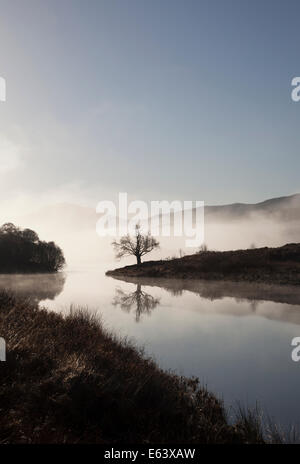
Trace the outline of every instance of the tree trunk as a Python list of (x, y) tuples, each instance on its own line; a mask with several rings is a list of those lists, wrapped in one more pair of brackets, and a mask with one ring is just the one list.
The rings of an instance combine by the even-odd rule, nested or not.
[(137, 265), (140, 265), (141, 263), (141, 258), (138, 254), (136, 257), (137, 261)]

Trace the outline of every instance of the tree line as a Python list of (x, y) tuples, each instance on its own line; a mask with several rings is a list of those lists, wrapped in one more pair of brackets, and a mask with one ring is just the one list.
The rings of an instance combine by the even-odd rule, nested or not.
[(65, 260), (62, 250), (52, 241), (51, 242), (41, 241), (37, 233), (30, 229), (22, 229), (17, 227), (11, 223), (7, 223), (0, 227), (0, 272), (56, 272), (63, 268)]

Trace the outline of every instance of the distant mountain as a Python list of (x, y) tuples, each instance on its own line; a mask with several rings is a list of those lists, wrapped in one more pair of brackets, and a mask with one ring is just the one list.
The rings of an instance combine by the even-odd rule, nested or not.
[(290, 220), (288, 221), (300, 220), (300, 194), (296, 194), (294, 195), (270, 199), (265, 201), (254, 204), (236, 203), (228, 205), (214, 206), (205, 206), (205, 218), (208, 220), (216, 220), (220, 221), (237, 220), (243, 219), (252, 215), (258, 215), (278, 221), (283, 221)]
[[(228, 222), (234, 220), (239, 220), (249, 218), (256, 215), (277, 221), (294, 221), (300, 220), (300, 194), (270, 199), (255, 204), (235, 203), (227, 205), (213, 206), (205, 206), (205, 220), (214, 221)], [(59, 203), (59, 204), (47, 206), (34, 213), (19, 218), (21, 225), (26, 225), (38, 222), (41, 226), (54, 226), (59, 229), (74, 229), (77, 231), (95, 229), (97, 220), (99, 219), (100, 215), (96, 213), (95, 209), (67, 203)]]
[[(253, 246), (279, 246), (289, 243), (300, 243), (300, 193), (289, 196), (271, 199), (255, 204), (236, 203), (227, 205), (205, 207), (205, 242), (210, 249), (223, 250), (231, 250)], [(28, 227), (37, 231), (43, 240), (54, 240), (64, 251), (68, 263), (90, 264), (93, 260), (96, 266), (100, 261), (112, 261), (114, 257), (111, 245), (112, 237), (100, 238), (96, 233), (96, 225), (100, 216), (94, 208), (65, 203), (61, 203), (43, 208), (34, 213), (16, 218), (3, 218), (2, 222), (11, 221), (22, 227)], [(185, 248), (185, 238), (159, 237), (161, 249), (148, 256), (152, 259), (165, 258), (169, 256), (178, 255), (180, 249), (187, 253), (192, 253), (191, 249)]]

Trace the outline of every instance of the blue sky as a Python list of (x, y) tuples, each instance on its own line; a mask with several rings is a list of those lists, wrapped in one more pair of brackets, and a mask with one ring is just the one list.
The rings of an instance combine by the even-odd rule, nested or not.
[(102, 199), (114, 199), (118, 192), (127, 191), (132, 198), (149, 200), (158, 199), (204, 200), (206, 204), (219, 204), (239, 201), (254, 202), (299, 191), (300, 105), (291, 100), (291, 79), (300, 74), (299, 47), (299, 27), (300, 5), (298, 1), (256, 0), (88, 0), (0, 0), (0, 75), (7, 80), (7, 102), (0, 104), (0, 192), (7, 208), (29, 209), (35, 205), (61, 201), (71, 201), (93, 206)]

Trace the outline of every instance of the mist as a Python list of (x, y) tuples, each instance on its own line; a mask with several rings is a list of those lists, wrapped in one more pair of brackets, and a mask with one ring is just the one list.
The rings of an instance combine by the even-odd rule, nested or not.
[[(204, 241), (209, 250), (227, 250), (246, 249), (252, 247), (275, 247), (290, 243), (300, 242), (300, 195), (271, 200), (254, 205), (238, 204), (213, 207), (209, 206), (205, 207)], [(123, 259), (121, 263), (115, 260), (111, 243), (114, 237), (99, 237), (96, 232), (96, 225), (99, 217), (96, 213), (95, 209), (68, 203), (59, 203), (54, 205), (44, 207), (32, 213), (11, 217), (7, 214), (1, 216), (2, 222), (14, 222), (17, 226), (31, 228), (39, 234), (40, 239), (49, 241), (53, 240), (63, 249), (67, 263), (67, 268), (100, 267), (107, 268), (136, 263), (134, 257)], [(198, 249), (186, 247), (186, 237), (174, 237), (158, 237), (161, 247), (145, 257), (145, 260), (163, 259), (194, 253)]]

